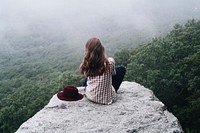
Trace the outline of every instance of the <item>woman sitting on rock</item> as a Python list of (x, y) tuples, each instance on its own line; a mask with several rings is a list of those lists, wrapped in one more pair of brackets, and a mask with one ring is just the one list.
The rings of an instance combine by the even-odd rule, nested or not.
[(87, 41), (87, 42), (85, 46), (85, 55), (83, 61), (80, 66), (80, 70), (82, 74), (84, 74), (87, 78), (85, 83), (86, 89), (85, 95), (87, 99), (96, 103), (105, 104), (112, 104), (120, 85), (122, 83), (126, 70), (124, 67), (121, 67), (115, 68), (115, 62), (113, 58), (107, 58), (105, 52), (105, 50), (103, 46), (98, 38), (92, 38)]

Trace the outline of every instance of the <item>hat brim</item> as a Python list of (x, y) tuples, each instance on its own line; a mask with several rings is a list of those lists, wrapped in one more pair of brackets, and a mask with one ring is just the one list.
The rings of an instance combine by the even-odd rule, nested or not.
[(77, 101), (82, 99), (83, 97), (83, 95), (79, 93), (78, 97), (76, 98), (68, 98), (64, 97), (63, 92), (59, 92), (58, 94), (57, 92), (57, 96), (60, 100), (69, 101)]

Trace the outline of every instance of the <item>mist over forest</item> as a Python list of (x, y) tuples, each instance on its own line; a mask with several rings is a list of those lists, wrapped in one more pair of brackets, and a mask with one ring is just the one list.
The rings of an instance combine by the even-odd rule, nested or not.
[[(23, 53), (28, 55), (40, 53), (44, 54), (54, 52), (59, 55), (59, 51), (70, 49), (83, 51), (84, 45), (88, 38), (95, 36), (100, 38), (108, 49), (108, 53), (112, 52), (113, 49), (140, 44), (151, 40), (151, 38), (164, 35), (177, 23), (184, 23), (189, 19), (200, 18), (200, 2), (197, 0), (172, 0), (164, 1), (156, 0), (152, 1), (146, 0), (108, 0), (110, 1), (103, 0), (99, 1), (89, 0), (80, 1), (76, 0), (57, 0), (59, 1), (49, 0), (40, 1), (38, 0), (33, 1), (19, 0), (15, 2), (11, 0), (5, 1), (1, 0), (0, 9), (0, 52), (6, 54), (21, 53), (23, 48)], [(128, 44), (129, 41), (133, 43)]]
[(106, 49), (107, 56), (113, 56), (116, 60), (116, 65), (123, 65), (127, 67), (126, 80), (139, 83), (154, 91), (160, 99), (169, 105), (168, 107), (179, 119), (186, 133), (197, 133), (200, 131), (199, 126), (200, 107), (199, 98), (200, 94), (199, 87), (200, 80), (199, 75), (200, 55), (199, 49), (200, 1), (198, 0), (98, 0), (31, 0), (0, 0), (0, 132), (5, 133), (12, 133), (16, 131), (22, 123), (31, 117), (46, 105), (54, 94), (62, 90), (65, 85), (81, 86), (84, 77), (79, 73), (79, 66), (84, 54), (84, 47), (87, 40), (91, 37), (99, 37)]

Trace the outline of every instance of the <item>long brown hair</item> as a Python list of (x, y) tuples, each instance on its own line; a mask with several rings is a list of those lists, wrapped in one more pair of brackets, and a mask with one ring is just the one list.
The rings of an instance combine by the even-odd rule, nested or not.
[(108, 70), (108, 61), (105, 54), (105, 50), (103, 46), (98, 38), (92, 38), (88, 40), (85, 46), (85, 55), (82, 64), (80, 65), (80, 69), (81, 73), (85, 75), (85, 76), (89, 76), (91, 77), (101, 75), (106, 71)]

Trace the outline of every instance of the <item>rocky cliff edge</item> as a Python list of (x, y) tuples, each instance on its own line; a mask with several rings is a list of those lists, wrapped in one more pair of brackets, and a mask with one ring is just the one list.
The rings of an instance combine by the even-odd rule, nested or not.
[[(93, 103), (84, 98), (82, 100), (70, 102), (68, 101), (62, 101), (57, 98), (56, 94), (54, 95), (48, 104), (31, 118), (22, 124), (16, 133), (96, 133), (100, 132), (105, 133), (183, 133), (182, 129), (176, 117), (166, 109), (165, 105), (160, 101), (156, 98), (152, 91), (134, 82), (124, 81), (120, 87), (117, 98), (117, 101), (111, 105), (102, 105)], [(84, 93), (83, 87), (78, 87), (80, 93)]]

